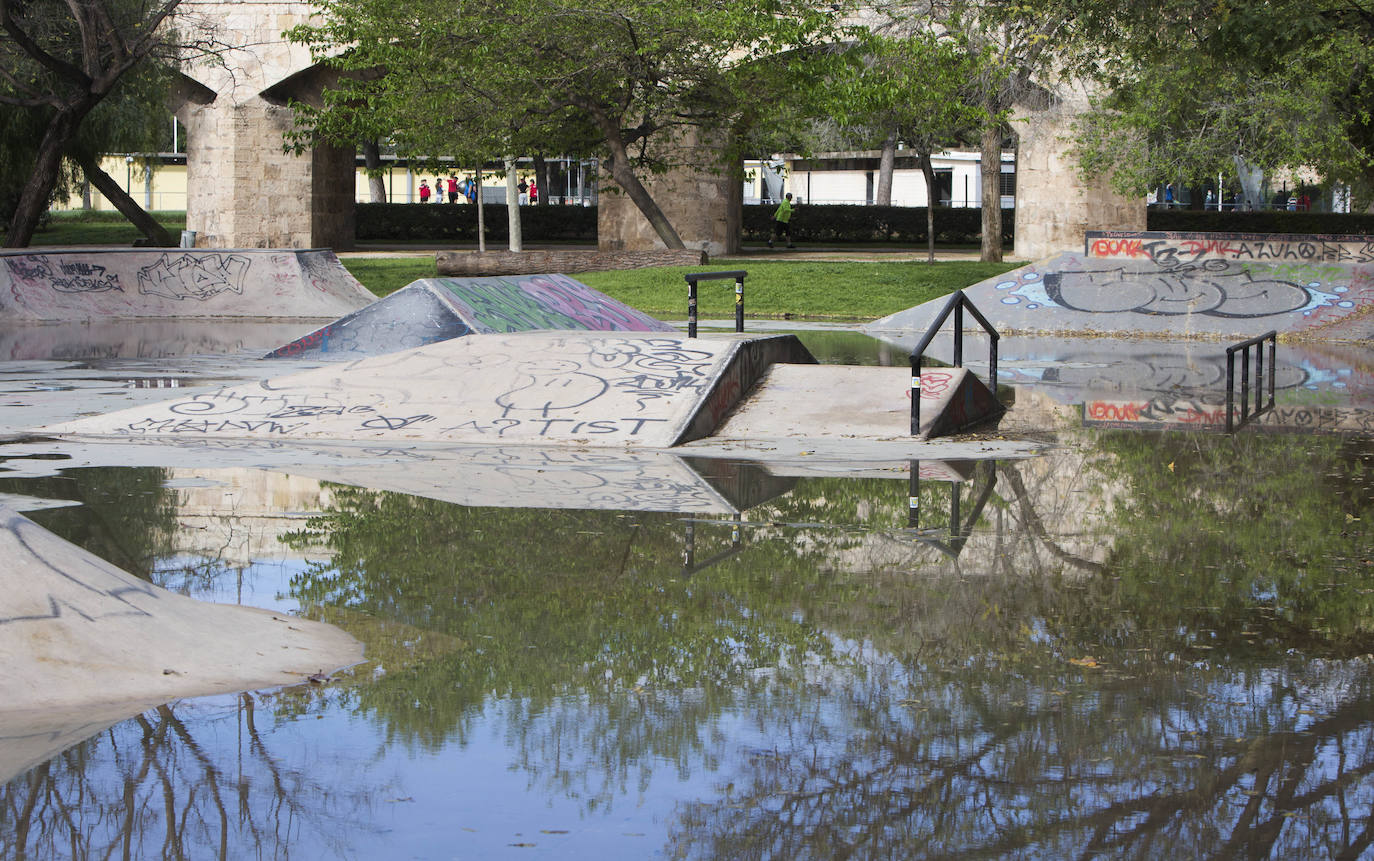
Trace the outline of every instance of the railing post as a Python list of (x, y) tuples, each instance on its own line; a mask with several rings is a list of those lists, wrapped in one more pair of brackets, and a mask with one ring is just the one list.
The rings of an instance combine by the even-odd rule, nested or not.
[(1276, 356), (1276, 345), (1277, 337), (1276, 332), (1271, 332), (1268, 339), (1270, 348), (1269, 363), (1269, 377), (1268, 381), (1269, 397), (1269, 403), (1268, 405), (1271, 409), (1275, 403), (1275, 378)]
[(689, 287), (688, 306), (688, 337), (693, 338), (697, 337), (698, 320), (697, 315), (698, 289), (696, 280), (689, 275), (687, 279)]
[(910, 434), (918, 437), (920, 430), (920, 408), (921, 386), (920, 369), (919, 365), (920, 356), (914, 352), (910, 357), (911, 374), (910, 385)]
[(1232, 433), (1234, 425), (1233, 419), (1234, 407), (1234, 352), (1228, 348), (1226, 355), (1226, 433)]
[(735, 331), (741, 334), (744, 330), (744, 272), (737, 274), (735, 291), (736, 295), (735, 312)]
[(989, 388), (994, 399), (1000, 404), (1000, 400), (997, 393), (998, 379), (998, 335), (995, 331), (990, 333), (989, 342)]
[(909, 460), (909, 497), (908, 528), (914, 529), (919, 528), (919, 511), (920, 507), (919, 494), (919, 460)]
[(1248, 419), (1250, 406), (1249, 397), (1250, 363), (1249, 347), (1247, 346), (1242, 352), (1241, 375), (1241, 417), (1243, 422)]

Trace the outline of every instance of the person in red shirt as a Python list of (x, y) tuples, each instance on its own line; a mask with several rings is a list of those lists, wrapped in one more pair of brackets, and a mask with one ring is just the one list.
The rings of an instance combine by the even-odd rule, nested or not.
[(447, 181), (447, 190), (450, 203), (457, 203), (459, 195), (457, 175), (451, 175)]
[(419, 199), (422, 204), (429, 202), (431, 195), (431, 190), (427, 180), (422, 179), (419, 188)]

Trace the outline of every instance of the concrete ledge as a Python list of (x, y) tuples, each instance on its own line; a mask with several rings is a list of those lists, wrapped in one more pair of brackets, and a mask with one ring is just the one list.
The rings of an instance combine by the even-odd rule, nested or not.
[(0, 321), (27, 322), (159, 318), (334, 318), (368, 305), (376, 298), (346, 270), (331, 250), (247, 249), (232, 250), (84, 248), (67, 250), (34, 249), (0, 253)]
[(0, 723), (13, 713), (120, 703), (154, 705), (176, 698), (298, 683), (311, 674), (361, 661), (362, 646), (349, 635), (332, 626), (284, 614), (235, 605), (211, 604), (176, 594), (139, 579), (47, 531), (15, 512), (0, 506), (0, 586), (7, 598), (0, 610), (0, 650), (6, 657), (0, 665)]
[(570, 273), (594, 271), (633, 269), (663, 266), (693, 266), (706, 264), (709, 256), (703, 251), (658, 249), (642, 251), (534, 250), (521, 252), (499, 251), (476, 252), (442, 251), (436, 253), (437, 272), (442, 276), (484, 276), (550, 273)]

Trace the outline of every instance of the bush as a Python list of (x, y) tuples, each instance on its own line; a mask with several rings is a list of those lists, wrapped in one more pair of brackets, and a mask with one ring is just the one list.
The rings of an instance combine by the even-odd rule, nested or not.
[(1299, 234), (1356, 235), (1374, 234), (1374, 214), (1359, 213), (1293, 212), (1282, 210), (1240, 211), (1227, 211), (1175, 209), (1152, 209), (1147, 213), (1147, 228), (1153, 231)]
[[(365, 241), (446, 240), (457, 242), (475, 242), (477, 238), (477, 208), (472, 204), (357, 203), (355, 238)], [(593, 207), (561, 206), (521, 206), (522, 234), (527, 241), (596, 241), (597, 210)], [(485, 204), (483, 213), (488, 241), (505, 241), (508, 237), (507, 205), (503, 204)]]
[[(791, 224), (794, 238), (802, 242), (892, 242), (906, 244), (924, 244), (927, 240), (926, 207), (831, 205), (802, 205), (795, 208)], [(981, 209), (935, 207), (935, 242), (944, 245), (978, 245), (981, 240)], [(764, 241), (771, 234), (775, 205), (744, 206), (742, 229), (744, 240)], [(1014, 210), (1003, 209), (1003, 244), (1010, 244), (1014, 238)]]

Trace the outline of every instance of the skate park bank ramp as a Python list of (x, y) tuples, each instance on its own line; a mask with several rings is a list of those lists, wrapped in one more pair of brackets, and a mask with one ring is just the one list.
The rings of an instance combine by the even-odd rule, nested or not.
[[(101, 704), (127, 704), (126, 715), (174, 698), (302, 682), (311, 674), (361, 661), (362, 645), (338, 628), (298, 617), (234, 605), (205, 603), (164, 589), (132, 575), (53, 534), (9, 508), (0, 505), (0, 585), (7, 597), (0, 611), (0, 646), (6, 658), (0, 666), (0, 725), (8, 727), (64, 709), (91, 711)], [(27, 764), (13, 752), (14, 734), (0, 732), (0, 781)]]
[(676, 333), (531, 332), (469, 336), (253, 383), (192, 392), (164, 401), (49, 427), (43, 432), (66, 435), (198, 438), (227, 437), (279, 440), (342, 439), (396, 442), (422, 440), (485, 444), (516, 443), (667, 447), (708, 435), (772, 364), (815, 364), (815, 360), (794, 335), (755, 337), (736, 335), (691, 339)]
[[(982, 282), (964, 291), (1002, 334), (1084, 332), (1155, 337), (1242, 339), (1273, 329), (1283, 336), (1324, 340), (1364, 340), (1374, 337), (1374, 237), (1350, 236), (1139, 232), (1088, 232), (1084, 253), (1065, 253)], [(917, 330), (923, 332), (945, 304), (943, 298), (885, 317), (864, 327), (871, 334)]]
[(60, 322), (132, 318), (335, 318), (369, 305), (376, 298), (346, 270), (332, 251), (284, 249), (207, 250), (193, 249), (85, 249), (0, 252), (0, 322)]
[(486, 334), (538, 330), (568, 330), (674, 332), (674, 328), (562, 274), (542, 274), (521, 276), (423, 279), (266, 354), (269, 359), (323, 353), (378, 355), (476, 333)]

